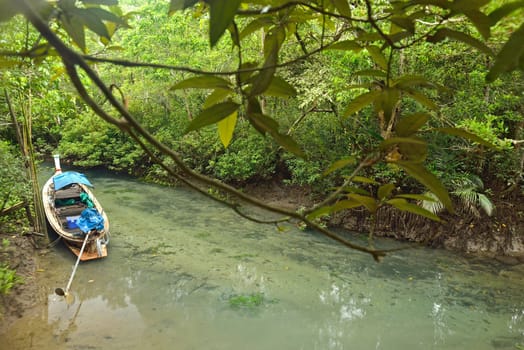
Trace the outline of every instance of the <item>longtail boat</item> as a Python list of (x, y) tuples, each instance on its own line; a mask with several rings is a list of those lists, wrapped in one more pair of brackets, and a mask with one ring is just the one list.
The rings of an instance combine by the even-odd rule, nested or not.
[[(72, 171), (61, 172), (59, 155), (54, 155), (55, 171), (43, 187), (42, 194), (44, 210), (50, 227), (61, 237), (67, 247), (82, 261), (107, 257), (107, 246), (109, 242), (109, 220), (104, 210), (89, 188), (93, 186), (84, 174)], [(83, 252), (80, 251), (87, 234), (87, 240)]]

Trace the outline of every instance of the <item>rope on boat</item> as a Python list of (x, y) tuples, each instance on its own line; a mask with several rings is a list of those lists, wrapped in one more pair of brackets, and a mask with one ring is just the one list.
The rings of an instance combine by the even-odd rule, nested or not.
[(103, 252), (102, 251), (102, 244), (101, 239), (97, 238), (96, 240), (97, 252), (99, 257), (102, 256)]

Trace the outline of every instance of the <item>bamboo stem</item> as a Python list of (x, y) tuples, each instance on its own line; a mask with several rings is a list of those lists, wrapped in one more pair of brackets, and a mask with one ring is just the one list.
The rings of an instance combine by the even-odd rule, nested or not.
[(24, 121), (22, 128), (21, 128), (17, 118), (7, 90), (4, 90), (5, 98), (8, 108), (16, 133), (17, 140), (19, 144), (22, 155), (24, 159), (24, 164), (27, 176), (31, 181), (33, 197), (32, 200), (35, 211), (35, 219), (33, 216), (31, 210), (31, 202), (28, 198), (24, 198), (24, 207), (26, 211), (26, 215), (30, 225), (34, 227), (34, 231), (47, 234), (47, 227), (45, 224), (45, 218), (38, 180), (34, 154), (34, 149), (32, 143), (31, 106), (31, 94), (29, 94), (29, 103), (26, 110), (23, 111)]

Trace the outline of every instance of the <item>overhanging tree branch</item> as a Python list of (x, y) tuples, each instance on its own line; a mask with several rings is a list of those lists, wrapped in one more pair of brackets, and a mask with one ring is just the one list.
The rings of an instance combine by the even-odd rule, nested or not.
[[(146, 130), (136, 120), (116, 98), (111, 91), (80, 55), (75, 52), (65, 45), (34, 10), (28, 0), (21, 0), (18, 4), (24, 15), (57, 52), (60, 56), (71, 80), (81, 97), (96, 114), (106, 121), (116, 126), (121, 130), (127, 133), (134, 139), (139, 142), (140, 146), (167, 172), (209, 197), (207, 193), (203, 191), (200, 186), (195, 185), (193, 181), (205, 186), (209, 186), (225, 192), (249, 204), (268, 211), (301, 221), (322, 234), (352, 249), (370, 254), (377, 261), (391, 250), (378, 250), (372, 249), (352, 243), (327, 229), (310, 220), (303, 214), (270, 205), (245, 194), (228, 185), (215, 180), (194, 171), (187, 166), (178, 154), (157, 140)], [(77, 67), (84, 71), (93, 83), (107, 99), (111, 105), (121, 117), (120, 119), (114, 118), (96, 103), (91, 97), (81, 81), (77, 71)], [(188, 181), (172, 168), (165, 165), (140, 139), (141, 137), (157, 151), (173, 160), (181, 172), (192, 181)], [(228, 203), (215, 197), (210, 197), (230, 206), (235, 204)]]

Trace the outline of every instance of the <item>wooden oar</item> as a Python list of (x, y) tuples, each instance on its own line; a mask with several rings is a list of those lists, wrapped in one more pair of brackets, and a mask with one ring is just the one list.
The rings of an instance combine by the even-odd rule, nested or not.
[(69, 290), (73, 279), (80, 261), (87, 242), (88, 240), (89, 234), (92, 232), (88, 232), (85, 237), (83, 244), (80, 251), (76, 262), (74, 266), (73, 271), (71, 275), (65, 290), (61, 288), (60, 287), (55, 289), (55, 292), (57, 295), (64, 296), (67, 298), (69, 294)]

